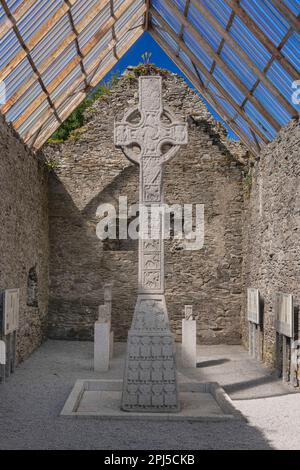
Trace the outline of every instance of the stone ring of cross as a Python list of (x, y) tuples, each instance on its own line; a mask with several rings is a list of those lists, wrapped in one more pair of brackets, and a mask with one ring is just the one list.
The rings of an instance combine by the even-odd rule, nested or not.
[(140, 107), (132, 107), (126, 113), (122, 121), (115, 123), (115, 142), (117, 147), (121, 149), (126, 157), (135, 164), (140, 164), (142, 157), (160, 157), (160, 163), (162, 164), (171, 159), (178, 151), (181, 145), (185, 145), (187, 142), (186, 124), (181, 121), (178, 121), (170, 109), (166, 107), (162, 108), (158, 111), (149, 111), (141, 110)]

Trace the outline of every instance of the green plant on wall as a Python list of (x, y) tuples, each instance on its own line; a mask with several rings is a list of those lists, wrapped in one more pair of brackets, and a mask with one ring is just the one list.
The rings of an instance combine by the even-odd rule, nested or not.
[(143, 53), (141, 57), (142, 57), (143, 63), (146, 65), (150, 64), (150, 60), (152, 55), (152, 52), (147, 52)]
[(81, 128), (84, 124), (84, 114), (85, 110), (92, 106), (93, 103), (97, 100), (105, 97), (109, 92), (112, 87), (115, 86), (119, 79), (118, 75), (114, 74), (108, 83), (102, 84), (95, 88), (70, 115), (61, 125), (54, 133), (48, 141), (48, 143), (60, 143), (66, 141), (75, 130)]

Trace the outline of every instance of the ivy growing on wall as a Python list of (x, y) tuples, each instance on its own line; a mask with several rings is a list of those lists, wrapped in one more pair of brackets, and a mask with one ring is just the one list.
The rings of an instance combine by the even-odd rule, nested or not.
[(48, 141), (48, 143), (60, 143), (68, 140), (72, 132), (77, 129), (81, 128), (84, 124), (84, 114), (85, 110), (89, 108), (95, 101), (104, 97), (109, 93), (111, 88), (117, 83), (119, 79), (118, 75), (113, 75), (110, 81), (104, 84), (100, 85), (92, 91), (70, 115), (61, 125), (54, 133)]

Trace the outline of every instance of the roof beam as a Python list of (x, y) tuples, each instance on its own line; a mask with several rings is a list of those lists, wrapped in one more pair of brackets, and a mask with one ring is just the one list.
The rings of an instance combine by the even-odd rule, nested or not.
[(244, 23), (247, 27), (255, 36), (266, 48), (272, 55), (291, 76), (295, 80), (299, 78), (299, 73), (293, 65), (286, 58), (281, 52), (281, 48), (275, 46), (274, 44), (264, 32), (247, 13), (240, 4), (238, 0), (225, 0), (229, 6), (235, 13)]
[[(98, 73), (97, 71), (102, 61), (111, 51), (117, 43), (118, 40), (122, 40), (122, 38), (128, 31), (128, 26), (129, 26), (136, 21), (135, 16), (141, 16), (145, 8), (144, 4), (136, 13), (131, 19), (128, 25), (125, 25), (116, 38), (109, 42), (107, 46), (93, 62), (88, 68), (87, 73), (89, 74), (94, 72), (95, 74), (92, 78), (87, 88), (82, 87), (86, 94), (90, 89), (98, 84), (102, 78), (102, 68)], [(55, 104), (56, 108), (62, 105), (65, 100), (70, 97), (80, 84), (84, 84), (83, 75), (74, 80), (65, 92), (55, 100)], [(25, 133), (23, 138), (26, 143), (38, 130), (41, 125), (53, 114), (50, 108), (43, 113), (41, 118), (30, 129), (30, 130)], [(133, 36), (134, 37), (139, 38), (141, 34), (139, 33)]]
[(176, 57), (173, 50), (171, 48), (159, 35), (152, 27), (149, 32), (158, 43), (165, 52), (174, 62), (177, 66), (184, 74), (196, 89), (211, 105), (215, 109), (219, 115), (235, 133), (241, 140), (249, 149), (255, 156), (259, 156), (258, 150), (253, 145), (251, 141), (248, 137), (233, 120), (229, 116), (226, 111), (214, 98), (210, 91), (205, 89), (203, 85), (196, 75), (192, 72), (187, 67), (180, 57)]
[[(186, 0), (183, 15), (186, 19), (187, 17), (190, 4), (190, 0)], [(184, 24), (182, 24), (180, 29), (179, 36), (180, 39), (183, 39), (184, 31)], [(180, 47), (178, 47), (176, 54), (177, 58), (178, 56), (180, 51)]]
[(265, 135), (255, 124), (248, 116), (240, 105), (239, 106), (227, 91), (226, 91), (209, 71), (205, 67), (202, 63), (191, 51), (186, 45), (183, 40), (179, 39), (177, 34), (174, 31), (162, 17), (152, 8), (151, 13), (158, 21), (162, 26), (164, 30), (168, 33), (177, 44), (180, 44), (180, 47), (190, 60), (196, 64), (196, 65), (206, 78), (210, 80), (211, 82), (231, 105), (243, 118), (247, 122), (249, 126), (266, 144), (270, 141)]
[[(79, 56), (75, 56), (66, 66), (61, 73), (54, 78), (47, 86), (47, 93), (51, 94), (76, 67), (80, 63), (81, 59)], [(16, 130), (24, 123), (31, 113), (35, 111), (41, 104), (44, 101), (45, 93), (40, 93), (28, 107), (26, 110), (17, 120), (13, 121), (13, 126)], [(111, 18), (105, 24), (101, 30), (99, 30), (99, 34), (96, 33), (86, 45), (81, 50), (83, 56), (87, 56), (98, 43), (105, 34), (110, 30), (111, 24)], [(142, 5), (138, 11), (132, 16), (130, 20), (116, 37), (116, 38), (109, 43), (115, 46), (117, 42), (128, 29), (136, 22), (138, 18), (144, 14), (146, 6)], [(108, 48), (98, 55), (96, 62), (99, 63), (100, 59), (99, 59)], [(86, 72), (87, 76), (90, 73), (91, 65)]]
[(70, 1), (68, 0), (64, 0), (64, 1), (67, 5), (69, 7), (68, 12), (67, 12), (72, 31), (74, 32), (75, 38), (75, 44), (78, 57), (79, 55), (80, 61), (80, 65), (82, 73), (83, 74), (85, 78), (85, 83), (87, 87), (87, 75), (84, 66), (83, 61), (84, 55), (82, 54), (78, 39), (79, 34), (75, 26), (71, 9)]
[[(132, 35), (132, 36), (122, 47), (118, 52), (120, 59), (126, 53), (143, 33), (144, 31), (143, 25), (139, 26)], [(69, 106), (68, 104), (68, 108), (59, 113), (61, 121), (64, 121), (71, 113), (81, 102), (86, 96), (86, 92), (84, 90), (83, 92), (79, 92), (79, 94)], [(56, 125), (46, 129), (43, 133), (42, 132), (37, 140), (36, 140), (34, 148), (36, 149), (40, 148), (43, 144), (53, 133), (59, 126), (59, 124), (57, 121)], [(118, 61), (117, 57), (112, 57), (112, 58), (99, 73), (97, 77), (97, 83), (103, 79), (112, 68)]]
[(4, 10), (6, 14), (10, 19), (12, 23), (14, 32), (21, 46), (26, 54), (33, 71), (37, 75), (37, 79), (41, 87), (50, 107), (53, 111), (59, 121), (59, 119), (55, 107), (48, 91), (41, 77), (38, 72), (29, 50), (28, 50), (27, 46), (23, 40), (22, 36), (18, 27), (15, 19), (12, 17), (6, 1), (5, 0), (1, 0), (2, 5)]
[[(14, 17), (15, 21), (19, 21), (36, 2), (38, 0), (24, 0), (16, 9), (12, 15)], [(11, 19), (7, 17), (2, 23), (0, 26), (0, 39), (12, 28), (12, 24)]]
[[(87, 44), (95, 44), (103, 38), (105, 34), (109, 31), (112, 25), (128, 10), (135, 0), (125, 0), (114, 14), (114, 18), (111, 18), (98, 30)], [(63, 52), (71, 43), (72, 41), (76, 40), (76, 33), (74, 30), (69, 33), (51, 54), (39, 65), (38, 70), (40, 74), (44, 73), (47, 69)], [(15, 92), (0, 109), (2, 113), (6, 113), (17, 101), (34, 83), (37, 77), (34, 73), (28, 77), (24, 84), (19, 88)], [(90, 23), (87, 19), (90, 15), (86, 15), (76, 28), (77, 34), (80, 34)], [(99, 13), (100, 3), (102, 7), (100, 10), (103, 9), (103, 3), (100, 2), (95, 13)]]
[(293, 28), (294, 30), (300, 34), (300, 25), (299, 16), (297, 17), (282, 0), (272, 0), (272, 2), (276, 8), (285, 18), (290, 24)]
[[(226, 26), (226, 30), (229, 31), (231, 27), (235, 16), (235, 12), (232, 12)], [(220, 56), (222, 51), (225, 44), (225, 42), (224, 38), (222, 38), (216, 54)], [(214, 72), (216, 65), (216, 61), (214, 61), (210, 70), (210, 71), (211, 76)], [(210, 82), (209, 83), (209, 80), (206, 84), (207, 87)]]
[(148, 32), (150, 20), (150, 0), (147, 0), (145, 1), (146, 5), (145, 17), (144, 26), (144, 30)]
[[(26, 45), (29, 50), (33, 48), (48, 34), (55, 25), (67, 12), (69, 8), (65, 2), (48, 21), (42, 25), (42, 26)], [(85, 16), (81, 23), (77, 27), (77, 31), (79, 32), (87, 26), (95, 17), (107, 4), (107, 0), (100, 0), (98, 4), (88, 13)], [(1, 79), (4, 80), (14, 69), (26, 56), (25, 51), (21, 51), (14, 56), (14, 57), (4, 68), (1, 72)], [(75, 38), (74, 32), (72, 32), (63, 40), (66, 45), (63, 49), (65, 49), (70, 42)], [(69, 0), (70, 5), (72, 5), (78, 0)], [(72, 37), (69, 43), (68, 41), (68, 37)]]
[(239, 79), (232, 69), (231, 69), (215, 51), (213, 48), (198, 31), (176, 7), (172, 3), (170, 0), (165, 0), (166, 5), (171, 9), (172, 7), (172, 12), (175, 16), (202, 46), (210, 56), (216, 62), (232, 81), (235, 85), (256, 108), (260, 113), (273, 127), (277, 131), (279, 131), (281, 127), (279, 123), (276, 120), (265, 108), (254, 95), (252, 95), (249, 89), (245, 85), (241, 79)]
[(231, 47), (245, 62), (251, 70), (264, 84), (268, 89), (278, 100), (281, 104), (289, 113), (293, 117), (298, 117), (299, 113), (292, 105), (284, 96), (281, 92), (265, 75), (255, 64), (250, 58), (247, 54), (242, 48), (230, 35), (226, 30), (211, 12), (199, 1), (192, 0), (192, 2), (195, 7), (203, 16), (217, 31), (226, 41)]

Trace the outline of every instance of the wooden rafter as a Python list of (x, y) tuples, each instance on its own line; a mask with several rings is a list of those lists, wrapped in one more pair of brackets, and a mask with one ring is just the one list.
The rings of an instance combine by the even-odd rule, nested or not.
[[(56, 24), (67, 12), (69, 8), (65, 2), (47, 22), (42, 25), (41, 27), (26, 44), (28, 50), (32, 50), (51, 30)], [(84, 28), (88, 26), (95, 17), (107, 4), (107, 0), (100, 0), (92, 10), (92, 12), (88, 12), (85, 16), (81, 23), (77, 27), (77, 31), (80, 33)], [(25, 51), (21, 51), (15, 55), (15, 56), (1, 71), (1, 76), (2, 80), (6, 78), (14, 69), (26, 56)], [(60, 46), (63, 51), (75, 38), (74, 32), (71, 32), (70, 35), (63, 39), (63, 45)], [(77, 0), (69, 0), (70, 5), (74, 5)]]
[[(136, 28), (131, 37), (122, 47), (118, 52), (118, 56), (121, 58), (132, 46), (143, 33), (144, 29), (143, 24), (138, 28)], [(68, 105), (68, 108), (63, 110), (60, 114), (60, 118), (63, 122), (70, 114), (80, 103), (85, 97), (86, 93), (81, 91), (78, 96), (75, 96), (74, 101)], [(58, 121), (55, 125), (50, 128), (45, 129), (45, 130), (38, 138), (35, 143), (35, 149), (40, 148), (43, 144), (53, 133), (59, 126)], [(106, 65), (99, 73), (96, 79), (95, 76), (95, 83), (97, 79), (97, 82), (95, 85), (101, 81), (118, 61), (118, 59), (113, 56), (112, 58)]]
[(191, 61), (195, 63), (197, 67), (206, 78), (206, 79), (210, 79), (211, 82), (218, 90), (230, 104), (241, 116), (245, 120), (249, 126), (266, 144), (270, 141), (265, 135), (248, 116), (245, 112), (243, 108), (239, 105), (236, 102), (231, 96), (209, 72), (199, 59), (198, 59), (186, 45), (184, 41), (180, 39), (174, 31), (168, 24), (156, 11), (152, 8), (151, 13), (157, 20), (161, 25), (163, 29), (169, 34), (176, 43), (180, 45), (181, 50), (189, 57)]
[[(38, 67), (38, 70), (40, 74), (44, 73), (53, 63), (66, 49), (72, 42), (76, 40), (76, 33), (72, 30), (54, 50), (43, 61)], [(95, 44), (103, 38), (110, 29), (113, 23), (119, 19), (128, 9), (133, 4), (135, 0), (125, 0), (118, 9), (114, 12), (114, 18), (109, 18), (105, 24), (101, 26), (99, 30), (94, 35), (89, 43), (90, 45)], [(17, 101), (34, 83), (37, 78), (36, 74), (32, 73), (26, 80), (0, 109), (2, 113), (6, 113)], [(91, 15), (85, 15), (82, 21), (75, 27), (78, 35), (90, 24), (91, 19)], [(100, 6), (103, 10), (106, 2), (100, 2), (96, 7), (95, 15), (101, 11)], [(1, 72), (2, 74), (5, 70)]]
[[(226, 26), (226, 30), (229, 32), (232, 25), (233, 21), (235, 17), (235, 12), (232, 12), (230, 16)], [(217, 52), (217, 56), (218, 54), (220, 56), (222, 51), (225, 44), (225, 42), (224, 38), (222, 38), (219, 45)], [(216, 65), (217, 65), (215, 60), (214, 60), (210, 70), (210, 72), (211, 76), (214, 72)], [(206, 86), (207, 88), (210, 82), (210, 81), (207, 81)]]
[[(188, 12), (190, 4), (190, 0), (186, 0), (184, 9), (183, 14), (186, 19), (188, 15)], [(184, 31), (184, 24), (182, 24), (179, 33), (179, 38), (182, 39), (183, 39)], [(180, 48), (179, 46), (176, 53), (177, 58), (179, 56)]]
[[(97, 71), (101, 63), (113, 49), (123, 38), (127, 33), (129, 28), (141, 17), (142, 17), (145, 11), (145, 5), (142, 5), (138, 11), (131, 17), (129, 22), (117, 33), (116, 37), (109, 42), (106, 47), (89, 66), (86, 71), (88, 75), (94, 73), (92, 78), (87, 87), (83, 87), (84, 92), (87, 93), (90, 89), (98, 84), (101, 79), (102, 69), (98, 73)], [(81, 83), (84, 84), (82, 75), (73, 81), (65, 92), (55, 100), (55, 104), (56, 108), (62, 105), (65, 100), (76, 90)], [(26, 143), (37, 131), (40, 126), (44, 124), (51, 115), (52, 111), (48, 109), (43, 114), (39, 121), (36, 122), (24, 136), (24, 139)], [(140, 31), (135, 35), (134, 33), (133, 37), (140, 37)]]
[(147, 31), (148, 31), (150, 23), (150, 0), (145, 0), (146, 7), (144, 23), (144, 30)]
[[(99, 83), (101, 79), (102, 69), (98, 72), (99, 67), (101, 63), (107, 56), (111, 52), (117, 41), (121, 41), (124, 36), (128, 31), (126, 24), (118, 34), (116, 38), (110, 41), (107, 46), (93, 62), (87, 70), (88, 74), (94, 74), (87, 88), (83, 88), (83, 91), (86, 93), (93, 87)], [(65, 92), (55, 100), (55, 104), (57, 108), (62, 105), (65, 100), (72, 95), (75, 91), (83, 82), (83, 77), (81, 76), (74, 80)], [(36, 131), (37, 132), (40, 126), (44, 124), (51, 115), (52, 111), (48, 109), (43, 113), (41, 117), (30, 129), (24, 136), (24, 139), (26, 143)], [(133, 16), (131, 20), (132, 24), (137, 19)], [(146, 7), (142, 6), (141, 11)], [(133, 37), (140, 37), (139, 33), (138, 35)], [(139, 11), (134, 14), (138, 15)]]
[(71, 27), (72, 30), (75, 36), (75, 40), (74, 41), (78, 57), (80, 58), (79, 64), (80, 64), (81, 71), (85, 78), (84, 80), (85, 82), (86, 87), (87, 85), (87, 75), (85, 70), (83, 61), (84, 57), (84, 55), (83, 55), (80, 47), (78, 38), (79, 34), (75, 26), (71, 9), (70, 1), (68, 0), (64, 0), (64, 1), (68, 6), (69, 8), (67, 13)]
[(207, 8), (203, 3), (199, 1), (191, 0), (194, 6), (225, 40), (230, 47), (241, 57), (250, 69), (261, 81), (266, 87), (278, 100), (281, 104), (289, 113), (293, 117), (298, 117), (298, 111), (293, 106), (280, 91), (256, 65), (250, 58), (248, 55), (236, 41), (226, 30), (222, 25), (216, 18)]
[(152, 27), (149, 32), (169, 57), (170, 57), (198, 91), (211, 105), (215, 109), (219, 115), (228, 125), (255, 156), (259, 156), (258, 149), (254, 147), (252, 142), (244, 132), (228, 115), (226, 111), (214, 98), (211, 92), (210, 92), (204, 88), (201, 80), (199, 80), (198, 76), (191, 71), (181, 59), (182, 58), (174, 56), (174, 51)]
[[(18, 22), (30, 9), (36, 2), (38, 0), (24, 0), (15, 10), (13, 13), (14, 20)], [(6, 16), (6, 18), (2, 23), (0, 26), (0, 39), (5, 36), (5, 35), (12, 27), (12, 23), (10, 18)]]
[(299, 78), (299, 73), (296, 69), (286, 57), (282, 54), (281, 50), (283, 46), (276, 47), (274, 44), (264, 32), (247, 13), (241, 5), (239, 0), (225, 0), (228, 5), (243, 22), (247, 27), (269, 52), (273, 56), (273, 60), (277, 60), (286, 71), (290, 74), (292, 78), (297, 79)]
[[(277, 131), (279, 131), (281, 126), (276, 120), (265, 108), (255, 96), (251, 94), (249, 90), (243, 82), (227, 64), (207, 41), (199, 32), (175, 6), (173, 6), (172, 12), (177, 19), (179, 21), (183, 24), (185, 28), (189, 31), (199, 44), (204, 48), (211, 58), (213, 58), (215, 62), (225, 73), (231, 80), (240, 91), (246, 97), (246, 101), (249, 100), (256, 108), (261, 114), (273, 127)], [(170, 8), (172, 8), (173, 3), (169, 0), (165, 0), (166, 5)], [(211, 77), (213, 77), (213, 73), (210, 72), (210, 76), (209, 81), (211, 81)]]
[(38, 83), (40, 84), (43, 93), (46, 97), (48, 104), (53, 111), (59, 121), (59, 117), (56, 112), (56, 109), (48, 91), (36, 67), (32, 57), (30, 51), (25, 43), (18, 27), (15, 18), (11, 14), (10, 10), (8, 7), (6, 0), (1, 0), (1, 3), (5, 12), (7, 16), (10, 20), (12, 24), (12, 27), (17, 38), (22, 48), (26, 54), (31, 67), (33, 71), (37, 76)]
[[(78, 55), (71, 59), (67, 64), (63, 71), (52, 80), (47, 86), (47, 91), (50, 95), (53, 92), (73, 70), (80, 64), (81, 59)], [(111, 26), (111, 18), (103, 26), (103, 27), (99, 32), (99, 34), (95, 34), (85, 45), (81, 50), (83, 57), (87, 56), (109, 30)], [(31, 113), (35, 111), (41, 104), (44, 100), (45, 96), (45, 93), (42, 93), (35, 98), (35, 99), (28, 107), (25, 112), (14, 121), (13, 120), (13, 125), (16, 130), (23, 124)], [(126, 25), (126, 29), (128, 32), (128, 24), (132, 25), (132, 20), (136, 21), (140, 16), (144, 14), (145, 9), (145, 5), (142, 5), (138, 11), (131, 17), (130, 22)], [(90, 71), (90, 66), (88, 71), (87, 69), (85, 74), (89, 75)], [(102, 57), (100, 53), (96, 61), (98, 62), (99, 57)], [(112, 41), (115, 46), (116, 40)], [(114, 18), (114, 23), (116, 20)], [(118, 39), (120, 36), (118, 34)]]
[(294, 30), (300, 34), (300, 23), (299, 16), (297, 17), (289, 8), (285, 3), (284, 1), (280, 0), (272, 0), (272, 2), (279, 12), (284, 16), (286, 20), (290, 23)]

